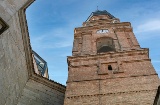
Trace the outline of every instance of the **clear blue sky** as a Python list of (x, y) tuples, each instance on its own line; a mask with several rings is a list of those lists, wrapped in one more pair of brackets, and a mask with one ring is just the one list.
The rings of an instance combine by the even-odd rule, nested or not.
[(83, 22), (87, 19), (89, 15), (99, 7), (99, 10), (106, 10), (119, 19), (123, 22), (131, 22), (135, 35), (139, 43), (142, 48), (149, 48), (150, 50), (149, 54), (155, 69), (160, 76), (160, 8), (159, 3), (160, 5), (160, 0), (37, 0), (26, 10), (30, 37), (31, 41), (32, 49), (35, 51), (43, 58), (47, 61), (49, 70), (49, 77), (53, 80), (65, 85), (67, 80), (68, 72), (67, 60), (67, 56), (71, 56), (73, 40), (73, 36), (74, 36), (73, 32), (75, 27), (81, 27)]

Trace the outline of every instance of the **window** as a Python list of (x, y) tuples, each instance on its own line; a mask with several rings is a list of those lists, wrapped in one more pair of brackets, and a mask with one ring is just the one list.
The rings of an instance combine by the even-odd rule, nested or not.
[(7, 28), (8, 30), (8, 25), (3, 21), (5, 20), (2, 20), (1, 16), (0, 18), (0, 34), (2, 34)]
[(43, 76), (45, 72), (47, 69), (47, 62), (42, 59), (37, 53), (33, 51), (35, 61), (37, 65), (37, 67), (41, 74)]
[(112, 70), (112, 66), (110, 65), (108, 65), (108, 70)]
[(100, 29), (102, 30), (98, 30), (97, 33), (108, 33), (110, 31), (107, 29)]

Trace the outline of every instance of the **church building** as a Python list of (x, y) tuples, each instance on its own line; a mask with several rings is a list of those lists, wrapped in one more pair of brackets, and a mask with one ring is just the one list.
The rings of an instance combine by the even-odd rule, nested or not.
[(68, 56), (67, 60), (68, 64), (68, 74), (67, 87), (49, 78), (47, 62), (35, 52), (33, 50), (31, 46), (26, 17), (25, 10), (34, 0), (1, 0), (0, 3), (0, 105), (160, 105), (160, 84), (158, 76), (151, 63), (151, 59), (149, 57), (149, 48), (141, 48), (135, 36), (130, 22), (120, 22), (120, 19), (115, 17), (105, 10), (97, 10), (90, 15), (84, 23), (82, 27), (75, 28), (74, 33), (74, 40), (72, 52), (72, 56)]
[(69, 72), (66, 89), (64, 105), (153, 105), (159, 83), (159, 78), (151, 63), (151, 59), (149, 57), (149, 49), (145, 48), (141, 48), (135, 36), (130, 22), (122, 22), (118, 19), (105, 10), (103, 11), (98, 10), (92, 13), (84, 23), (82, 27), (75, 28), (74, 33), (74, 42), (73, 46), (72, 55), (68, 57), (68, 72)]

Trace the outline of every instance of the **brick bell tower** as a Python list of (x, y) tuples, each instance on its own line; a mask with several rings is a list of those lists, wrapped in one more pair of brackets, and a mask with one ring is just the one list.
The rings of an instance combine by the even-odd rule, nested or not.
[(87, 20), (84, 22), (82, 27), (75, 28), (74, 33), (74, 42), (73, 46), (72, 55), (68, 57), (68, 71), (69, 73), (67, 82), (67, 86), (65, 96), (65, 100), (64, 105), (152, 105), (154, 101), (158, 87), (159, 83), (159, 79), (151, 63), (149, 56), (149, 50), (146, 48), (141, 48), (134, 35), (130, 22), (120, 22), (120, 20), (104, 10), (104, 11), (97, 10), (97, 11), (91, 13)]

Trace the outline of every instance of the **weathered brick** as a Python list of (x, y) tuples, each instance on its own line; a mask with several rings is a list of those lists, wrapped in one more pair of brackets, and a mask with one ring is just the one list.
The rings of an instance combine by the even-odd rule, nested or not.
[[(64, 105), (151, 105), (153, 104), (157, 89), (159, 84), (159, 80), (157, 75), (152, 65), (148, 56), (148, 49), (144, 49), (140, 47), (132, 31), (132, 28), (129, 22), (125, 22), (123, 23), (119, 22), (116, 18), (112, 18), (109, 13), (104, 14), (100, 14), (89, 17), (89, 20), (83, 23), (83, 27), (76, 28), (75, 31), (74, 38), (82, 38), (82, 47), (78, 49), (79, 54), (77, 56), (74, 50), (72, 56), (68, 57), (69, 74), (68, 77)], [(78, 46), (78, 42), (74, 40), (73, 48)], [(103, 48), (102, 52), (97, 53), (100, 48)], [(90, 38), (86, 38), (85, 36), (89, 36), (90, 34)], [(116, 24), (112, 21), (117, 21)], [(109, 30), (105, 32), (105, 30)]]

